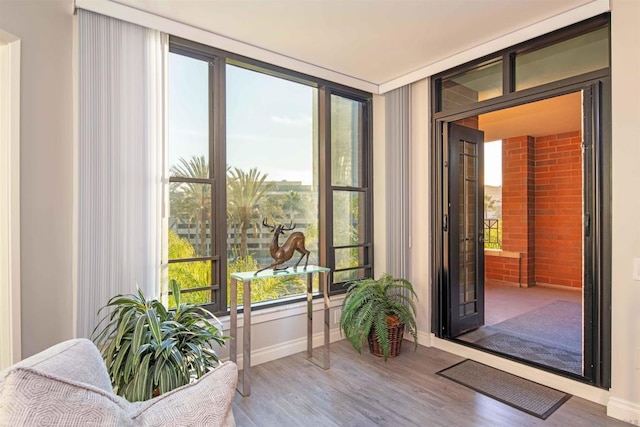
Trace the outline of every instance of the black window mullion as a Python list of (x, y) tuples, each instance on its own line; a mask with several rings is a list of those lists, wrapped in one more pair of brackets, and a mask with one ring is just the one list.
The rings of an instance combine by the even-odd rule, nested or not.
[(212, 212), (216, 212), (211, 227), (216, 230), (212, 235), (212, 249), (215, 248), (215, 253), (219, 258), (218, 263), (212, 263), (212, 279), (218, 286), (218, 290), (214, 294), (214, 312), (218, 314), (226, 314), (227, 288), (226, 278), (227, 274), (227, 244), (226, 240), (227, 230), (226, 208), (227, 204), (226, 187), (226, 62), (224, 58), (216, 57), (210, 67), (210, 122), (212, 127), (210, 143), (211, 162), (210, 171), (214, 180), (212, 203)]
[[(333, 271), (335, 264), (335, 257), (333, 253), (333, 191), (331, 185), (331, 102), (331, 92), (327, 86), (323, 85), (318, 90), (319, 160), (319, 222), (320, 239), (319, 240), (319, 260), (321, 265), (328, 267)], [(333, 284), (333, 273), (330, 273), (330, 284)]]

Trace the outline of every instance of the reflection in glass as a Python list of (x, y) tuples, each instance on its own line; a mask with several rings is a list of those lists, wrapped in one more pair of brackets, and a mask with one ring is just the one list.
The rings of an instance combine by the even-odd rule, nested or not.
[(334, 246), (343, 246), (364, 243), (364, 219), (363, 217), (365, 197), (363, 193), (352, 191), (334, 191), (333, 194), (333, 241)]
[(516, 56), (515, 65), (515, 72), (516, 90), (521, 90), (608, 67), (609, 63), (609, 29), (605, 27), (559, 43), (534, 51)]
[(212, 217), (211, 206), (211, 185), (194, 183), (174, 182), (170, 184), (169, 248), (169, 259), (191, 258), (211, 255), (211, 221)]
[(168, 140), (169, 166), (171, 176), (196, 177), (208, 177), (208, 170), (197, 166), (208, 165), (209, 149), (209, 101), (208, 80), (209, 66), (208, 62), (169, 52), (168, 67)]
[(360, 157), (362, 152), (361, 148), (362, 134), (361, 128), (363, 109), (363, 103), (338, 96), (332, 94), (331, 99), (331, 156), (332, 186), (362, 187), (361, 177), (362, 169)]
[(440, 99), (441, 110), (446, 110), (453, 109), (488, 99), (494, 98), (502, 95), (503, 80), (502, 71), (502, 60), (500, 59), (479, 66), (473, 69), (454, 76), (442, 79)]

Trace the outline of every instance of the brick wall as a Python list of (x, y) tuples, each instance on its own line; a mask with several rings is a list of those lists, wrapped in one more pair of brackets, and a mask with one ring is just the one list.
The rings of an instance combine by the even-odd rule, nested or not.
[(580, 131), (534, 138), (527, 135), (503, 140), (502, 237), (503, 251), (519, 253), (522, 260), (489, 254), (485, 257), (485, 279), (518, 283), (526, 287), (539, 283), (582, 288), (582, 177), (581, 138)]
[(485, 279), (490, 279), (497, 282), (520, 283), (520, 259), (518, 258), (502, 256), (503, 251), (489, 250), (485, 250)]
[(543, 283), (582, 288), (583, 271), (582, 264), (582, 155), (581, 144), (582, 140), (580, 131), (535, 138), (535, 244), (536, 248), (535, 265), (535, 279), (537, 283)]
[(535, 227), (534, 210), (534, 138), (529, 136), (522, 136), (503, 140), (502, 151), (502, 186), (502, 247), (503, 251), (517, 252), (521, 254), (521, 271), (520, 284), (531, 287), (535, 282), (534, 266), (535, 252), (534, 231)]

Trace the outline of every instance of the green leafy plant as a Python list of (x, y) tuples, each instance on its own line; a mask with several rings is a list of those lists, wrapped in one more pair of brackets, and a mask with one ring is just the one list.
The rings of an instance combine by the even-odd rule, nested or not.
[(361, 353), (363, 343), (370, 333), (374, 332), (383, 354), (385, 361), (389, 356), (390, 343), (389, 336), (389, 327), (398, 324), (404, 324), (405, 328), (412, 336), (414, 340), (414, 348), (417, 348), (416, 306), (414, 301), (417, 297), (410, 282), (400, 278), (395, 278), (385, 273), (380, 279), (376, 280), (372, 278), (351, 282), (343, 303), (340, 324), (341, 330), (357, 351)]
[(213, 322), (220, 323), (210, 312), (200, 307), (180, 302), (180, 287), (174, 279), (170, 285), (177, 309), (169, 310), (158, 300), (146, 300), (139, 288), (137, 295), (118, 295), (110, 299), (106, 306), (100, 309), (99, 313), (111, 308), (112, 312), (105, 315), (94, 330), (92, 336), (95, 343), (101, 351), (115, 392), (130, 401), (142, 401), (189, 383), (193, 379), (199, 378), (218, 365), (219, 359), (213, 348), (213, 343), (223, 347), (227, 337), (223, 336), (220, 328), (216, 327)]

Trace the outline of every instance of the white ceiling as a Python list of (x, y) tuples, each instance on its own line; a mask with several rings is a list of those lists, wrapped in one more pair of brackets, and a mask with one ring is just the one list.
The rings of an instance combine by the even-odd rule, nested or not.
[(602, 3), (602, 0), (112, 0), (115, 2), (307, 63), (378, 85), (383, 84), (454, 55), (590, 3)]

